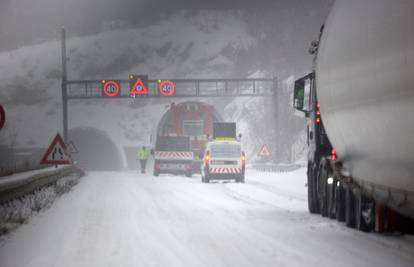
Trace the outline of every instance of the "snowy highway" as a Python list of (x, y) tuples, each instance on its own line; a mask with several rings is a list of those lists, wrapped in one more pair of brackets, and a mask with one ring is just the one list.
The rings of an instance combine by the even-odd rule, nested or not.
[(343, 224), (308, 213), (304, 169), (288, 173), (261, 173), (249, 169), (245, 184), (222, 182), (203, 184), (197, 175), (192, 178), (164, 175), (156, 178), (151, 175), (134, 172), (89, 172), (72, 191), (60, 198), (49, 208), (36, 215), (28, 222), (0, 242), (0, 267), (25, 266), (216, 266), (414, 266), (414, 241), (412, 237), (391, 236), (367, 234), (346, 228)]

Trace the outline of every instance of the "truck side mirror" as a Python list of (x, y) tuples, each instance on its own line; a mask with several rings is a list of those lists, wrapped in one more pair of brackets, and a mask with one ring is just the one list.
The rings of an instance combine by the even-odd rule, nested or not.
[(296, 109), (303, 112), (304, 104), (305, 87), (305, 83), (304, 79), (299, 79), (295, 81), (294, 88), (294, 102), (293, 104), (295, 109)]
[(313, 77), (313, 73), (311, 73), (295, 81), (294, 88), (294, 94), (293, 105), (295, 109), (305, 113), (305, 116), (308, 117), (309, 115), (309, 107), (311, 94), (311, 90)]

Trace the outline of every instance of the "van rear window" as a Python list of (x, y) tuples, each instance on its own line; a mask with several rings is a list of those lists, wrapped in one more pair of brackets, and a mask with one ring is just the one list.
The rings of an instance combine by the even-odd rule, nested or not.
[(218, 158), (236, 158), (240, 157), (241, 153), (241, 150), (239, 145), (224, 144), (216, 144), (211, 146), (211, 157)]

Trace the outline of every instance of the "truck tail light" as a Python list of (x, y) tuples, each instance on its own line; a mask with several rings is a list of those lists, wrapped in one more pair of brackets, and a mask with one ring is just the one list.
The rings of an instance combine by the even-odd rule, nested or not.
[(335, 161), (337, 158), (337, 154), (335, 149), (333, 148), (332, 147), (331, 154), (331, 160)]
[(316, 122), (318, 125), (321, 121), (321, 118), (320, 105), (318, 101), (317, 105), (316, 114)]
[(245, 164), (246, 159), (245, 154), (246, 153), (242, 152), (241, 160), (242, 162), (243, 167)]
[(160, 168), (160, 164), (158, 163), (156, 163), (155, 166), (154, 166), (156, 170), (159, 170)]

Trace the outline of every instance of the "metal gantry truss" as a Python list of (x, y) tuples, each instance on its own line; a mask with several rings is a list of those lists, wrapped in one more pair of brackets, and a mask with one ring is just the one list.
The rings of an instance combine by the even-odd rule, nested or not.
[[(181, 98), (200, 97), (235, 97), (270, 96), (276, 94), (277, 86), (277, 79), (254, 79), (167, 79), (175, 84), (175, 91), (173, 95), (167, 97), (162, 95), (159, 90), (159, 82), (164, 80), (148, 80), (148, 95), (130, 96), (130, 80), (117, 80), (120, 86), (120, 94), (114, 98), (138, 98), (153, 97), (166, 98), (177, 97)], [(102, 80), (66, 80), (67, 95), (67, 99), (78, 99), (101, 98), (105, 97), (102, 92)]]

